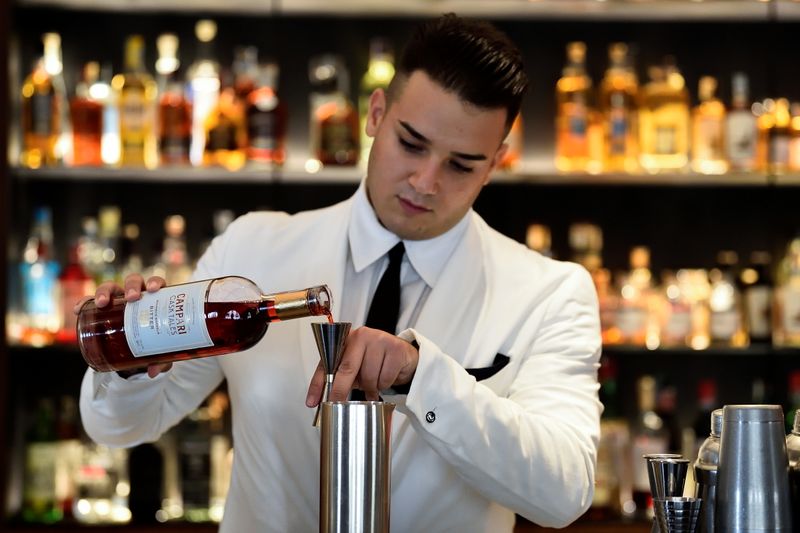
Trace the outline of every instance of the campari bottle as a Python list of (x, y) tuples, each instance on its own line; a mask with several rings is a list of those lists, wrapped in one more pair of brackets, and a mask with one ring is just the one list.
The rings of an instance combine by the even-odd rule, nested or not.
[(325, 285), (294, 291), (264, 295), (257, 285), (243, 277), (229, 276), (214, 279), (169, 286), (152, 293), (146, 291), (138, 301), (127, 303), (123, 297), (117, 297), (107, 306), (98, 308), (92, 298), (83, 305), (78, 316), (77, 331), (81, 353), (88, 365), (97, 371), (124, 371), (149, 365), (238, 352), (254, 346), (264, 335), (269, 323), (303, 317), (324, 315), (331, 321), (331, 294)]

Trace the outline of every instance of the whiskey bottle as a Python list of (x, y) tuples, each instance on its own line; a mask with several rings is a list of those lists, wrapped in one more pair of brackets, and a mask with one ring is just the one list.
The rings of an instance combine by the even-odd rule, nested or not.
[(773, 343), (779, 347), (793, 347), (800, 346), (800, 236), (793, 238), (789, 244), (786, 252), (780, 263), (776, 277), (776, 285), (774, 297), (773, 330)]
[(689, 144), (689, 98), (684, 79), (674, 64), (668, 63), (662, 67), (657, 66), (651, 67), (649, 72), (651, 80), (644, 88), (639, 114), (640, 162), (643, 169), (648, 173), (675, 172), (684, 170), (688, 162)]
[(369, 59), (367, 69), (360, 81), (358, 102), (361, 157), (362, 164), (367, 161), (373, 139), (366, 134), (366, 123), (370, 97), (374, 90), (380, 88), (385, 90), (389, 85), (395, 74), (393, 49), (390, 42), (384, 38), (372, 38), (369, 45)]
[(145, 70), (144, 57), (144, 39), (138, 35), (133, 35), (127, 39), (125, 47), (125, 72), (114, 77), (111, 83), (118, 93), (121, 150), (120, 161), (122, 166), (155, 168), (157, 161), (156, 135), (154, 120), (154, 107), (156, 96), (156, 85), (152, 78)]
[(159, 58), (156, 64), (158, 92), (159, 97), (157, 119), (158, 141), (160, 164), (165, 166), (174, 165), (184, 165), (189, 163), (189, 151), (191, 139), (192, 115), (192, 108), (186, 96), (181, 76), (180, 63), (177, 57), (178, 39), (174, 34), (162, 34), (157, 41)]
[(216, 107), (220, 91), (220, 75), (219, 66), (213, 55), (213, 41), (216, 36), (217, 30), (216, 23), (212, 20), (204, 19), (197, 22), (195, 26), (195, 32), (198, 42), (196, 60), (189, 69), (187, 75), (190, 92), (190, 100), (192, 104), (192, 127), (190, 153), (190, 161), (193, 166), (201, 166), (203, 162), (206, 139), (206, 120), (212, 110)]
[(216, 104), (206, 118), (204, 126), (205, 134), (205, 143), (203, 157), (203, 166), (220, 166), (232, 171), (240, 170), (246, 162), (247, 130), (245, 122), (245, 110), (242, 103), (238, 98), (230, 75), (226, 72), (222, 77), (222, 87)]
[(589, 129), (590, 101), (592, 82), (585, 69), (586, 44), (582, 42), (572, 42), (567, 45), (567, 63), (563, 69), (562, 76), (556, 83), (556, 150), (555, 165), (558, 170), (564, 172), (584, 172), (588, 170), (590, 160), (588, 131)]
[(641, 245), (632, 249), (630, 253), (630, 270), (621, 276), (618, 284), (619, 288), (619, 296), (615, 321), (619, 341), (624, 344), (642, 346), (657, 347), (658, 341), (658, 331), (657, 316), (653, 310), (653, 280), (650, 268), (650, 249)]
[(310, 80), (313, 87), (311, 97), (311, 129), (312, 155), (323, 165), (350, 166), (356, 165), (360, 154), (359, 145), (359, 126), (358, 113), (347, 96), (349, 83), (347, 71), (341, 58), (334, 55), (327, 54), (312, 59), (310, 65)]
[(101, 153), (101, 147), (103, 127), (103, 105), (91, 96), (90, 89), (98, 80), (100, 68), (98, 62), (90, 62), (85, 65), (81, 82), (76, 87), (76, 94), (70, 101), (70, 113), (72, 125), (73, 147), (72, 165), (77, 166), (99, 166), (103, 164)]
[(144, 293), (139, 301), (127, 302), (120, 296), (104, 307), (98, 309), (93, 299), (87, 301), (82, 307), (78, 316), (78, 335), (81, 352), (88, 365), (96, 371), (120, 371), (149, 365), (231, 353), (247, 349), (255, 345), (264, 335), (270, 322), (313, 316), (325, 315), (332, 321), (330, 313), (331, 299), (328, 286), (318, 286), (301, 290), (264, 295), (252, 281), (237, 275), (166, 287), (155, 293)]
[(60, 38), (58, 34), (48, 33), (43, 36), (45, 55), (36, 62), (31, 73), (24, 81), (21, 92), (21, 114), (23, 146), (20, 160), (23, 166), (35, 169), (44, 166), (53, 166), (60, 162), (58, 146), (63, 127), (62, 114), (66, 104), (64, 92), (60, 88), (57, 78), (62, 68), (60, 58), (52, 49), (60, 49)]
[(287, 107), (278, 94), (278, 86), (279, 68), (277, 63), (272, 62), (260, 65), (255, 88), (246, 98), (246, 118), (248, 133), (247, 160), (256, 164), (269, 166), (271, 165), (280, 166), (286, 161), (286, 135), (288, 119)]
[(758, 130), (756, 116), (752, 113), (749, 98), (749, 82), (746, 74), (738, 72), (733, 74), (732, 83), (732, 99), (731, 108), (727, 115), (726, 120), (725, 136), (726, 154), (732, 171), (745, 172), (754, 171), (757, 165), (756, 152)]
[(717, 80), (710, 76), (704, 76), (700, 78), (698, 91), (700, 102), (692, 111), (692, 171), (703, 174), (724, 174), (728, 169), (728, 163), (725, 157), (723, 140), (726, 116), (726, 111), (724, 105), (715, 95)]
[(771, 340), (771, 334), (772, 324), (771, 317), (773, 301), (773, 285), (770, 274), (771, 262), (771, 255), (765, 251), (753, 251), (750, 257), (750, 265), (740, 273), (740, 280), (743, 287), (742, 292), (746, 317), (746, 323), (752, 343), (769, 344)]
[(711, 291), (709, 299), (710, 317), (709, 322), (711, 347), (745, 347), (750, 343), (744, 319), (741, 292), (736, 283), (734, 269), (739, 260), (735, 251), (725, 250), (719, 252), (717, 258), (717, 267), (708, 272), (711, 285)]
[(629, 64), (627, 44), (614, 42), (609, 48), (610, 65), (600, 85), (600, 107), (604, 136), (603, 172), (625, 172), (632, 173), (638, 171), (638, 141), (637, 118), (638, 81), (634, 71)]
[(660, 314), (660, 347), (686, 347), (690, 345), (692, 333), (692, 307), (691, 302), (676, 274), (671, 271), (664, 271), (662, 275), (662, 294)]

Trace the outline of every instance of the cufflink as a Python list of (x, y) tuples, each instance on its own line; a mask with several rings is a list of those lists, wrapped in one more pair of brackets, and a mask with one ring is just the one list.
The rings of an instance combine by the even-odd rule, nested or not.
[(435, 422), (436, 418), (434, 411), (428, 411), (425, 416), (425, 418), (428, 423), (432, 423)]

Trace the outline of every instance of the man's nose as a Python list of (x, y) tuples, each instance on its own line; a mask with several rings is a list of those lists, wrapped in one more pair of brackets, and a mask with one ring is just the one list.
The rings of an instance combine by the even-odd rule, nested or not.
[(409, 182), (418, 193), (428, 195), (437, 194), (439, 186), (439, 164), (435, 160), (429, 159), (420, 165), (411, 176)]

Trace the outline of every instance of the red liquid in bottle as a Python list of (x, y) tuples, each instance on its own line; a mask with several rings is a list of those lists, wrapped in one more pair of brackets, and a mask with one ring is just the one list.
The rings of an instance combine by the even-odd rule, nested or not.
[(224, 354), (244, 350), (256, 344), (266, 332), (269, 322), (277, 320), (267, 311), (273, 305), (270, 300), (246, 302), (205, 302), (204, 313), (209, 335), (214, 344), (208, 347), (137, 357), (132, 354), (125, 336), (124, 327), (124, 299), (118, 297), (112, 305), (96, 309), (93, 300), (84, 305), (78, 326), (81, 351), (87, 363), (97, 371), (125, 370), (156, 364)]

